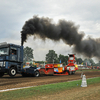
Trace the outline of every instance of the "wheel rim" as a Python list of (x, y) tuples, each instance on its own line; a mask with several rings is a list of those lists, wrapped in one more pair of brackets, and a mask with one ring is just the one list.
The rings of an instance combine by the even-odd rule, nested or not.
[(16, 74), (16, 70), (14, 69), (12, 69), (11, 72), (12, 75), (15, 75)]
[(39, 76), (39, 72), (36, 71), (35, 76), (38, 77)]

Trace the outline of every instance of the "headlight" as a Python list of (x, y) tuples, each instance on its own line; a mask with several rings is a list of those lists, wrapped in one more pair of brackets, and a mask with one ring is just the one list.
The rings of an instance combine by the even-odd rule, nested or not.
[(7, 65), (6, 64), (6, 62), (4, 60), (3, 66)]
[(7, 66), (6, 65), (6, 61), (2, 62), (4, 61), (0, 62), (0, 66), (3, 67)]

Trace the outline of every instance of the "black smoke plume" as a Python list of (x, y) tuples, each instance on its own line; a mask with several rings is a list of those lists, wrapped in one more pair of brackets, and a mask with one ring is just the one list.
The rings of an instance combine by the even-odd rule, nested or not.
[(59, 41), (61, 39), (67, 44), (71, 46), (72, 45), (74, 46), (74, 50), (78, 53), (82, 53), (89, 57), (91, 57), (95, 56), (99, 58), (100, 58), (100, 39), (96, 40), (96, 39), (89, 38), (85, 40), (83, 40), (84, 34), (84, 32), (80, 32), (78, 31), (79, 27), (80, 26), (75, 26), (75, 25), (72, 21), (60, 20), (59, 20), (58, 24), (53, 23), (52, 19), (48, 18), (43, 18), (45, 17), (40, 18), (37, 16), (33, 16), (33, 18), (32, 18), (25, 22), (25, 23), (22, 29), (21, 34), (22, 38), (21, 36), (21, 44), (23, 45), (24, 42), (26, 42), (28, 36), (32, 35), (39, 36), (41, 39), (46, 40), (44, 39), (48, 38), (55, 41)]

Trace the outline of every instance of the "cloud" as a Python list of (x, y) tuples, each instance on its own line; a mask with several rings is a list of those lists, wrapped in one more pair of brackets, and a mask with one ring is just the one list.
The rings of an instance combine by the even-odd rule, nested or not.
[[(0, 38), (0, 42), (4, 41), (20, 44), (20, 32), (22, 29), (23, 24), (24, 26), (25, 21), (31, 18), (35, 15), (39, 15), (41, 18), (42, 16), (51, 18), (56, 22), (60, 19), (70, 20), (74, 22), (75, 22), (76, 25), (80, 25), (80, 31), (84, 31), (86, 35), (85, 39), (88, 35), (89, 35), (96, 38), (96, 37), (100, 37), (100, 9), (100, 0), (86, 0), (82, 1), (78, 0), (59, 0), (61, 1), (55, 0), (21, 0), (23, 1), (17, 0), (0, 0), (0, 34), (1, 34)], [(61, 46), (59, 45), (66, 45), (60, 41), (60, 43), (56, 43), (56, 44), (52, 41), (51, 43), (50, 41), (51, 47), (50, 48), (45, 44), (48, 43), (49, 40), (48, 40), (44, 43), (42, 43), (41, 41), (37, 41), (41, 43), (40, 44), (36, 42), (34, 44), (36, 48), (34, 50), (34, 54), (35, 52), (38, 57), (39, 52), (41, 52), (41, 50), (44, 54), (43, 55), (45, 55), (45, 50), (52, 49), (56, 50), (57, 53), (61, 53), (66, 52), (66, 55), (70, 48), (71, 51), (71, 47), (68, 47), (68, 49), (66, 49), (66, 46), (63, 46), (62, 49), (60, 47), (58, 50), (56, 46), (53, 47), (53, 45)], [(30, 40), (24, 45), (30, 45), (30, 42), (33, 43), (35, 42)], [(40, 59), (40, 57), (36, 58), (39, 59)], [(38, 51), (38, 53), (36, 52), (35, 51)], [(44, 45), (44, 47), (41, 46)], [(41, 55), (42, 57), (42, 54), (40, 54)], [(34, 48), (34, 46), (32, 47)]]
[(59, 41), (61, 42), (55, 42), (49, 39), (46, 39), (46, 41), (44, 41), (38, 38), (36, 39), (35, 40), (33, 35), (33, 37), (29, 37), (28, 40), (24, 45), (24, 47), (28, 46), (32, 48), (34, 51), (34, 59), (37, 60), (45, 60), (46, 55), (49, 51), (50, 50), (54, 50), (58, 55), (59, 57), (59, 54), (62, 54), (67, 56), (69, 53), (73, 53), (72, 52), (71, 48), (73, 48), (67, 45), (61, 40)]

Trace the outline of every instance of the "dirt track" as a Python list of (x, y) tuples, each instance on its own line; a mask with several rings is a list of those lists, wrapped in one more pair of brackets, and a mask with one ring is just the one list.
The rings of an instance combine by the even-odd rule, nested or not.
[[(52, 83), (63, 82), (79, 79), (81, 79), (81, 73), (83, 72), (76, 72), (75, 75), (71, 75), (61, 76), (47, 76), (33, 77), (23, 77), (20, 75), (16, 75), (16, 76), (12, 78), (7, 75), (6, 75), (1, 78), (0, 79), (0, 90), (14, 88), (22, 87), (29, 86), (34, 86), (47, 84)], [(86, 76), (86, 78), (96, 77), (100, 77), (100, 71), (95, 72), (97, 71), (92, 72), (94, 71), (90, 72), (84, 72)]]

